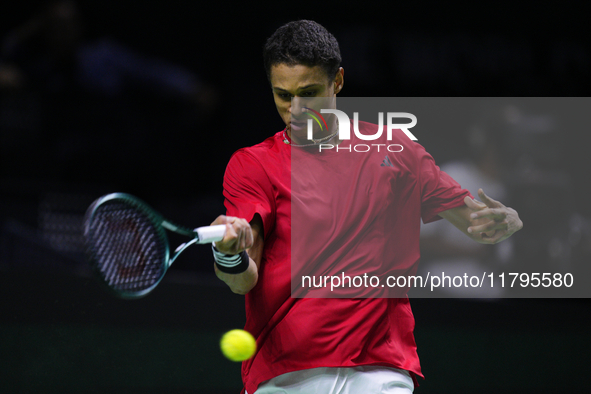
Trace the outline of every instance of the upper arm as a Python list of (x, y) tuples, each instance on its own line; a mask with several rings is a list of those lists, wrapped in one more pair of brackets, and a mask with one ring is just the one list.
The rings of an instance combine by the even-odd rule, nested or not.
[(457, 227), (462, 219), (469, 219), (469, 214), (462, 210), (455, 210), (456, 206), (465, 207), (464, 200), (466, 196), (471, 197), (470, 192), (462, 188), (459, 183), (437, 166), (433, 158), (420, 144), (416, 144), (418, 177), (421, 196), (421, 216), (424, 223), (428, 223), (438, 219), (438, 216), (448, 219)]
[(226, 208), (226, 215), (244, 218), (252, 224), (259, 225), (259, 232), (263, 238), (263, 229), (268, 233), (273, 231), (276, 210), (274, 198), (274, 189), (269, 177), (258, 159), (243, 149), (235, 153), (230, 160), (225, 172), (223, 184), (224, 204)]

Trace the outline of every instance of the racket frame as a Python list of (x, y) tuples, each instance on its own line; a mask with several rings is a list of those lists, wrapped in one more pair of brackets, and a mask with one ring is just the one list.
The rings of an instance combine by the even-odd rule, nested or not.
[[(84, 237), (86, 241), (91, 230), (90, 226), (99, 207), (110, 201), (117, 200), (121, 200), (139, 210), (146, 215), (156, 231), (158, 239), (164, 245), (164, 250), (163, 257), (161, 261), (161, 273), (159, 278), (148, 288), (138, 291), (133, 291), (117, 290), (108, 284), (104, 274), (99, 267), (98, 261), (92, 247), (87, 243), (86, 248), (88, 257), (93, 270), (101, 283), (117, 296), (127, 299), (135, 299), (143, 297), (155, 289), (163, 278), (167, 270), (181, 253), (190, 246), (196, 243), (209, 243), (221, 240), (225, 231), (225, 225), (211, 226), (201, 227), (194, 230), (181, 226), (164, 219), (161, 215), (142, 200), (130, 194), (117, 192), (105, 195), (99, 198), (92, 203), (85, 214), (83, 227)], [(170, 244), (165, 229), (191, 238), (191, 240), (178, 246), (175, 251), (174, 256), (170, 257)], [(203, 235), (203, 229), (209, 230), (207, 235), (202, 240), (199, 234)], [(209, 236), (213, 229), (214, 236)]]

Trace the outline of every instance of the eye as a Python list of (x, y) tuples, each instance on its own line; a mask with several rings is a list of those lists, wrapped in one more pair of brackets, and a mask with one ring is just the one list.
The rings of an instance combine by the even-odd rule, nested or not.
[(291, 99), (291, 94), (289, 93), (277, 93), (277, 96), (282, 99), (284, 100)]
[(313, 90), (311, 91), (307, 91), (302, 93), (302, 97), (313, 97), (315, 96), (317, 92)]

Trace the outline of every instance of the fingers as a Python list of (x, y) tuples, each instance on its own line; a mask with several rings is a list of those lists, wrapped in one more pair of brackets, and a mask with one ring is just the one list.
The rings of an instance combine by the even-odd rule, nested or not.
[(233, 223), (237, 218), (232, 216), (219, 215), (211, 224), (212, 225), (216, 225), (229, 223)]
[(467, 230), (468, 233), (473, 234), (471, 237), (481, 243), (494, 244), (502, 241), (521, 229), (523, 225), (516, 211), (491, 198), (485, 194), (483, 190), (479, 189), (478, 194), (483, 203), (479, 202), (468, 197), (464, 199), (465, 204), (473, 211), (470, 215), (470, 226)]
[(504, 205), (498, 201), (495, 200), (491, 198), (485, 194), (482, 188), (478, 189), (478, 194), (486, 206), (493, 208), (505, 207), (504, 206)]
[(236, 235), (237, 240), (236, 244), (237, 248), (237, 253), (248, 248), (248, 244), (247, 239), (249, 233), (251, 233), (249, 224), (241, 218), (240, 221), (232, 223), (232, 226), (237, 236)]
[(222, 241), (216, 242), (216, 247), (220, 252), (233, 255), (241, 252), (249, 248), (253, 245), (253, 236), (250, 224), (244, 219), (228, 216), (220, 215), (211, 225), (220, 224), (226, 224), (226, 232)]
[(507, 229), (507, 223), (500, 223), (493, 221), (491, 221), (485, 224), (476, 226), (472, 226), (467, 229), (469, 233), (473, 234), (474, 239), (481, 243), (486, 244), (493, 244), (497, 243), (506, 238), (510, 235)]
[(507, 238), (507, 232), (503, 231), (495, 231), (491, 233), (481, 233), (481, 243), (490, 244), (494, 244), (499, 242), (502, 240)]
[(504, 231), (508, 229), (508, 223), (504, 221), (500, 222), (492, 221), (487, 222), (487, 223), (480, 225), (471, 226), (466, 230), (470, 233), (485, 233), (489, 236), (495, 231)]
[(507, 215), (507, 211), (501, 208), (486, 208), (470, 214), (470, 219), (489, 218), (498, 221), (505, 219)]
[(478, 201), (477, 201), (467, 196), (464, 199), (465, 204), (472, 210), (476, 210), (475, 211), (483, 209), (488, 207), (483, 203)]

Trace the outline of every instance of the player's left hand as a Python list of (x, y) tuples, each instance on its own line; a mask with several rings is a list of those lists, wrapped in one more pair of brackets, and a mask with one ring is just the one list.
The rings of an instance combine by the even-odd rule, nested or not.
[(482, 189), (479, 189), (478, 194), (482, 202), (475, 201), (468, 197), (465, 198), (466, 205), (473, 211), (470, 215), (471, 226), (466, 230), (479, 242), (487, 244), (496, 244), (508, 238), (523, 227), (523, 224), (515, 210), (505, 206), (500, 202), (493, 199), (486, 195)]

